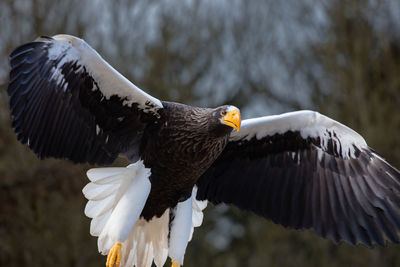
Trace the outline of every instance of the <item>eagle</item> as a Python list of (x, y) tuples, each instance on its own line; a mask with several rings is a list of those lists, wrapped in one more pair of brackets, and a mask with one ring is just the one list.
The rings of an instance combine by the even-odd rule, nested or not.
[[(170, 257), (173, 267), (183, 265), (185, 251), (194, 229), (202, 224), (204, 209), (209, 201), (214, 204), (226, 203), (254, 213), (286, 227), (297, 229), (311, 229), (321, 236), (337, 243), (343, 240), (352, 245), (362, 244), (368, 247), (385, 245), (385, 240), (399, 244), (400, 218), (400, 173), (366, 143), (359, 134), (342, 124), (317, 112), (307, 110), (243, 120), (238, 108), (228, 105), (212, 108), (197, 107), (160, 100), (141, 90), (112, 67), (82, 39), (68, 35), (58, 35), (51, 37), (44, 36), (16, 48), (10, 55), (10, 74), (7, 88), (13, 128), (19, 141), (28, 146), (40, 159), (50, 157), (69, 160), (75, 163), (88, 163), (98, 165), (86, 173), (90, 181), (82, 190), (88, 201), (84, 213), (91, 219), (90, 234), (98, 238), (98, 251), (107, 256), (106, 266), (130, 266), (149, 267), (154, 262), (159, 267)], [(105, 167), (121, 156), (133, 163), (125, 167)]]

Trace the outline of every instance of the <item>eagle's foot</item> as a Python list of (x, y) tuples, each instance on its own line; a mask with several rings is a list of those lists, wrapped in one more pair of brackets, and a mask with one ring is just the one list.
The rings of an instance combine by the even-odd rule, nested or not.
[(121, 242), (116, 242), (110, 250), (108, 256), (107, 255), (106, 267), (119, 267), (121, 259), (121, 248), (122, 246)]
[(175, 262), (173, 262), (171, 266), (172, 267), (179, 267), (180, 266), (179, 263)]

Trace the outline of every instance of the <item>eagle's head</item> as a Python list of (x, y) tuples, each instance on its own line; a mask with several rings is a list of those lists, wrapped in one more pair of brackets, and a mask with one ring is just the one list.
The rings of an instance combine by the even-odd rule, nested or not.
[(229, 105), (226, 105), (215, 108), (211, 114), (212, 118), (211, 119), (211, 123), (212, 131), (218, 135), (225, 135), (229, 133), (234, 129), (237, 131), (239, 131), (241, 123), (241, 117), (239, 109), (234, 106)]

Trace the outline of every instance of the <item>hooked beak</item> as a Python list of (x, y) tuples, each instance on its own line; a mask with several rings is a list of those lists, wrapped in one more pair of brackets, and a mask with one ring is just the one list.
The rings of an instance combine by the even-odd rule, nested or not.
[(235, 109), (230, 111), (220, 120), (223, 122), (223, 123), (233, 128), (237, 131), (241, 130), (240, 129), (241, 123), (241, 116), (239, 110)]

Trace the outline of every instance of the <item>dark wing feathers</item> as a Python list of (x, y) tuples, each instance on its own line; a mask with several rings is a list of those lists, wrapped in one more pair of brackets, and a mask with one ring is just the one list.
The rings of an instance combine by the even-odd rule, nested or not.
[[(146, 112), (133, 101), (129, 106), (125, 103), (130, 95), (121, 95), (110, 93), (107, 98), (104, 94), (104, 90), (113, 90), (113, 88), (102, 88), (89, 70), (93, 65), (106, 64), (100, 59), (93, 63), (76, 54), (86, 52), (97, 55), (91, 48), (86, 45), (75, 47), (68, 42), (72, 37), (55, 39), (49, 38), (41, 39), (23, 45), (15, 49), (10, 56), (10, 78), (7, 90), (10, 97), (10, 108), (13, 119), (12, 126), (15, 130), (18, 138), (22, 143), (26, 144), (41, 158), (48, 157), (67, 158), (75, 162), (85, 162), (101, 164), (111, 163), (121, 153), (128, 153), (133, 157), (137, 156), (138, 150), (138, 143), (145, 127), (149, 123), (157, 119), (156, 113)], [(107, 72), (96, 76), (107, 76)], [(135, 90), (140, 91), (136, 87), (132, 86)], [(143, 92), (134, 92), (139, 94)]]
[[(271, 135), (248, 135), (249, 130), (239, 138), (232, 138), (220, 156), (199, 180), (197, 198), (201, 200), (206, 199), (216, 204), (221, 203), (232, 204), (260, 215), (286, 227), (298, 229), (312, 229), (319, 235), (337, 242), (344, 240), (353, 245), (360, 243), (370, 247), (374, 244), (384, 245), (386, 239), (399, 244), (400, 218), (400, 173), (369, 147), (361, 145), (353, 145), (354, 153), (343, 153), (344, 145), (338, 145), (343, 139), (335, 137), (339, 142), (329, 140), (326, 146), (321, 146), (323, 137), (307, 136), (299, 130), (299, 126), (285, 132), (272, 133)], [(260, 127), (252, 130), (260, 132)]]

